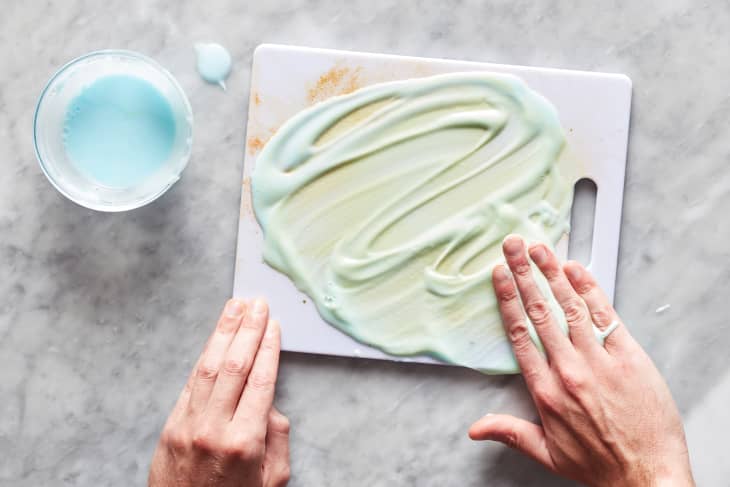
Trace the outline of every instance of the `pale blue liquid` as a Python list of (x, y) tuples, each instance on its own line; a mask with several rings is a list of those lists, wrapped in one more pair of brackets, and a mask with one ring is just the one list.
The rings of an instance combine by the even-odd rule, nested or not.
[(67, 155), (75, 166), (85, 177), (103, 186), (125, 188), (137, 186), (157, 171), (165, 164), (171, 155), (175, 139), (176, 125), (172, 109), (165, 97), (150, 83), (138, 77), (123, 75), (111, 75), (99, 79), (86, 88), (72, 101), (67, 109), (64, 126), (64, 139)]
[(194, 46), (197, 54), (197, 68), (202, 78), (210, 83), (219, 84), (225, 91), (225, 80), (230, 73), (232, 60), (229, 52), (222, 46), (216, 43), (199, 43)]

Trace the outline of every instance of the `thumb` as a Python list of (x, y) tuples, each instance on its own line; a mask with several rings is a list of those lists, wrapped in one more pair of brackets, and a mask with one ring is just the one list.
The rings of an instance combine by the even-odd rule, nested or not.
[(281, 486), (287, 485), (290, 475), (289, 440), (289, 433), (290, 427), (288, 418), (278, 411), (276, 408), (272, 407), (268, 418), (264, 464), (264, 470), (267, 481), (264, 485)]
[(549, 469), (554, 470), (554, 464), (546, 445), (544, 429), (538, 425), (510, 415), (488, 414), (470, 426), (468, 434), (472, 440), (490, 440), (502, 443), (532, 458)]

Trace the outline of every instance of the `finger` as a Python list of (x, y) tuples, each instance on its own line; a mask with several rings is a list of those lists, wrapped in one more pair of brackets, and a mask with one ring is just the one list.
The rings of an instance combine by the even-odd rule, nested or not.
[(536, 331), (542, 343), (549, 361), (557, 363), (567, 361), (575, 352), (569, 339), (565, 336), (555, 320), (548, 303), (539, 289), (533, 277), (531, 267), (528, 260), (524, 242), (519, 236), (511, 235), (504, 240), (503, 251), (516, 283), (526, 312)]
[(555, 254), (543, 243), (530, 245), (529, 252), (530, 257), (545, 277), (554, 296), (564, 312), (569, 332), (569, 337), (577, 349), (589, 354), (599, 354), (605, 352), (596, 340), (588, 308), (585, 303), (575, 291), (568, 280)]
[(211, 414), (220, 415), (228, 420), (232, 418), (238, 404), (248, 376), (251, 369), (267, 325), (268, 317), (268, 307), (265, 301), (257, 298), (252, 305), (248, 307), (240, 326), (228, 349), (220, 371), (212, 392), (208, 407)]
[[(203, 356), (202, 352), (191, 371), (172, 411), (168, 420), (177, 420), (184, 414), (188, 407), (190, 397), (199, 365), (200, 366)], [(204, 352), (209, 345), (212, 335), (207, 339), (203, 349)]]
[(200, 363), (197, 367), (188, 405), (188, 410), (192, 413), (197, 413), (205, 409), (222, 363), (228, 348), (240, 325), (246, 307), (244, 302), (236, 299), (228, 301), (213, 333), (200, 359)]
[(245, 425), (250, 428), (258, 427), (263, 438), (268, 417), (273, 402), (278, 368), (280, 348), (280, 328), (278, 322), (270, 320), (267, 325), (266, 330), (247, 380), (237, 408), (234, 414), (233, 421)]
[(500, 312), (506, 333), (510, 341), (515, 356), (529, 389), (532, 390), (535, 384), (545, 378), (548, 372), (547, 365), (531, 338), (524, 313), (518, 297), (517, 290), (514, 283), (505, 266), (499, 264), (493, 269), (492, 281)]
[[(579, 262), (569, 261), (564, 266), (565, 272), (572, 286), (588, 307), (592, 321), (598, 329), (603, 331), (614, 323), (621, 323), (620, 318), (606, 296), (590, 273)], [(632, 339), (626, 327), (621, 324), (605, 338), (604, 345), (605, 349), (610, 352), (619, 350), (631, 343)]]
[(469, 437), (473, 440), (486, 440), (497, 441), (519, 451), (535, 460), (554, 472), (555, 467), (546, 444), (545, 432), (542, 427), (528, 421), (508, 415), (496, 415), (488, 414), (473, 424), (469, 430)]
[(266, 485), (284, 486), (288, 482), (290, 475), (290, 443), (289, 439), (290, 431), (290, 424), (288, 418), (272, 407), (268, 418), (264, 464), (264, 469), (265, 475), (268, 481)]
[[(189, 401), (194, 381), (196, 376), (197, 370), (201, 362), (202, 355), (198, 360), (190, 373), (169, 417), (168, 421), (174, 422), (180, 419), (188, 408)], [(206, 346), (207, 348), (207, 341)]]

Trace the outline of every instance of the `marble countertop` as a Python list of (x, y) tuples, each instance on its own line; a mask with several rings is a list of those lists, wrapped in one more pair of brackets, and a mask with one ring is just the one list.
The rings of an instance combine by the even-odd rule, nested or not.
[[(717, 1), (585, 2), (455, 1), (407, 3), (391, 0), (339, 2), (133, 1), (8, 2), (0, 19), (0, 436), (0, 486), (71, 485), (143, 485), (159, 431), (224, 301), (231, 293), (251, 58), (255, 46), (263, 42), (625, 73), (634, 80), (634, 98), (616, 303), (619, 311), (666, 376), (685, 420), (698, 485), (721, 485), (730, 473), (720, 432), (730, 430), (727, 403), (729, 396), (727, 291), (730, 280), (730, 180), (728, 62), (730, 3)], [(470, 422), (489, 411), (535, 417), (520, 377), (486, 377), (464, 369), (287, 354), (283, 358), (277, 404), (292, 420), (292, 486), (460, 485), (527, 486), (571, 485), (501, 445), (470, 442), (465, 433)], [(33, 108), (41, 88), (57, 67), (77, 55), (100, 48), (128, 48), (148, 54), (170, 69), (187, 92), (196, 116), (194, 156), (180, 183), (154, 204), (125, 214), (102, 214), (80, 208), (54, 191), (37, 166), (31, 140)], [(203, 83), (194, 70), (193, 42), (215, 40), (231, 48), (235, 64), (227, 92)], [(672, 307), (661, 314), (654, 311), (666, 303)]]

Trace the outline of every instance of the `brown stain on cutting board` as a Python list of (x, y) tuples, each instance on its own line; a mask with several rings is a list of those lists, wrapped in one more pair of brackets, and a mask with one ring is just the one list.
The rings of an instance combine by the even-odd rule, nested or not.
[(260, 151), (266, 144), (276, 132), (276, 129), (270, 129), (268, 135), (258, 135), (252, 136), (247, 139), (247, 147), (249, 154), (253, 155)]
[[(317, 82), (307, 90), (307, 100), (310, 105), (327, 99), (336, 96), (348, 94), (362, 87), (360, 77), (362, 69), (360, 66), (356, 67), (350, 67), (336, 64), (318, 78)], [(257, 134), (247, 138), (246, 144), (247, 150), (250, 155), (254, 155), (261, 151), (266, 144), (275, 133), (277, 129), (270, 129), (268, 135)], [(256, 107), (260, 107), (262, 103), (261, 97), (258, 91), (254, 91), (252, 97), (252, 102)]]
[(241, 218), (246, 217), (254, 218), (254, 214), (252, 206), (252, 199), (251, 190), (250, 177), (247, 176), (243, 178), (242, 186), (240, 214)]
[[(337, 64), (319, 77), (315, 84), (307, 89), (307, 100), (310, 105), (327, 99), (336, 96), (348, 94), (362, 87), (360, 77), (362, 69), (360, 66), (356, 67), (350, 67)], [(261, 151), (266, 144), (275, 133), (277, 129), (269, 129), (267, 134), (263, 134), (257, 129), (253, 135), (247, 138), (246, 145), (247, 150), (250, 155), (254, 155)], [(262, 104), (262, 99), (258, 91), (254, 91), (252, 97), (252, 102), (256, 107), (261, 108)]]
[(250, 153), (255, 153), (259, 151), (265, 145), (266, 141), (261, 139), (261, 138), (257, 136), (255, 137), (251, 137), (248, 139), (247, 146)]
[(342, 95), (350, 93), (361, 87), (360, 79), (361, 67), (352, 68), (346, 66), (336, 65), (321, 75), (315, 84), (307, 90), (307, 99), (310, 105), (319, 102), (323, 101), (334, 96)]

